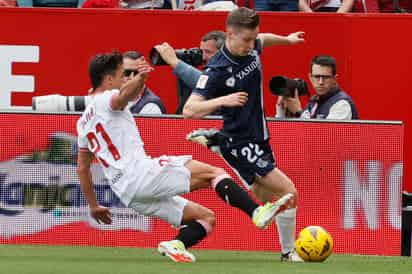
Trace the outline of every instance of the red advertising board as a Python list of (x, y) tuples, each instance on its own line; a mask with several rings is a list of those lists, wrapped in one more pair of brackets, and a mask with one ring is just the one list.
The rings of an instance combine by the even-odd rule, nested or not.
[[(147, 57), (153, 45), (166, 41), (176, 48), (198, 47), (201, 36), (212, 30), (224, 30), (226, 12), (150, 11), (146, 10), (106, 9), (55, 9), (1, 8), (0, 13), (1, 36), (0, 43), (0, 108), (11, 106), (30, 106), (32, 97), (48, 94), (78, 95), (85, 94), (90, 86), (87, 76), (87, 63), (91, 56), (116, 49), (120, 51), (135, 50), (142, 52)], [(408, 141), (412, 131), (409, 127), (409, 121), (412, 117), (409, 102), (411, 98), (409, 79), (412, 54), (410, 47), (412, 40), (404, 31), (412, 28), (412, 15), (404, 14), (338, 14), (276, 13), (262, 12), (261, 32), (272, 32), (284, 35), (299, 30), (306, 31), (305, 43), (292, 46), (281, 46), (267, 49), (263, 52), (265, 107), (268, 115), (273, 117), (276, 98), (269, 93), (268, 82), (272, 76), (281, 75), (308, 80), (309, 64), (313, 57), (320, 54), (333, 55), (338, 61), (338, 81), (341, 87), (352, 96), (358, 108), (361, 119), (374, 120), (403, 120), (406, 128), (405, 159), (405, 166), (412, 165), (412, 144)], [(148, 86), (164, 100), (168, 113), (174, 113), (177, 107), (176, 80), (169, 67), (157, 67), (150, 75)], [(412, 178), (409, 172), (410, 168), (405, 170), (405, 189), (412, 192)]]
[[(340, 253), (392, 255), (400, 255), (400, 195), (403, 172), (403, 126), (399, 124), (380, 123), (327, 123), (303, 121), (270, 121), (271, 142), (279, 167), (292, 178), (299, 192), (299, 203), (297, 225), (299, 230), (308, 225), (321, 225), (331, 232), (335, 242), (335, 252)], [(92, 166), (97, 195), (102, 204), (110, 207), (114, 216), (114, 224), (107, 226), (94, 224), (87, 215), (87, 207), (80, 190), (75, 164), (76, 150), (75, 123), (79, 116), (72, 115), (19, 114), (2, 113), (0, 117), (0, 208), (0, 243), (17, 243), (118, 246), (155, 247), (159, 241), (173, 237), (176, 231), (165, 222), (142, 216), (123, 207), (107, 185), (98, 167)], [(279, 251), (275, 225), (264, 231), (256, 229), (246, 215), (222, 202), (212, 190), (202, 190), (185, 196), (214, 210), (217, 218), (216, 229), (198, 248)], [(204, 148), (185, 140), (185, 135), (195, 128), (220, 127), (221, 120), (183, 120), (179, 118), (136, 118), (148, 154), (152, 156), (190, 154), (196, 159), (227, 169), (238, 182), (239, 180), (220, 157)]]

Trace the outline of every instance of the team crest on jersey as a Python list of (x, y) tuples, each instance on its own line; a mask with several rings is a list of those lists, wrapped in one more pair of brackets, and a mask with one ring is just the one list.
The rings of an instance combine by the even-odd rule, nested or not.
[(206, 75), (201, 75), (198, 80), (196, 86), (196, 88), (203, 89), (205, 88), (208, 80), (208, 76)]
[(230, 87), (234, 87), (235, 85), (235, 78), (233, 77), (231, 77), (227, 79), (225, 85), (226, 83), (226, 86)]

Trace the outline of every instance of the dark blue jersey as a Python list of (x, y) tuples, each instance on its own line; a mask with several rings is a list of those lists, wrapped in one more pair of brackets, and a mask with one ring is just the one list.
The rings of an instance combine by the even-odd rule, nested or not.
[(269, 137), (263, 106), (262, 71), (262, 66), (260, 56), (262, 49), (261, 41), (257, 39), (255, 45), (255, 49), (247, 56), (241, 57), (233, 56), (225, 46), (209, 61), (198, 81), (196, 87), (193, 92), (204, 97), (206, 99), (210, 99), (241, 91), (248, 92), (248, 102), (242, 107), (224, 107), (220, 109), (224, 120), (222, 132), (233, 139), (235, 143), (248, 141), (261, 142), (268, 139)]

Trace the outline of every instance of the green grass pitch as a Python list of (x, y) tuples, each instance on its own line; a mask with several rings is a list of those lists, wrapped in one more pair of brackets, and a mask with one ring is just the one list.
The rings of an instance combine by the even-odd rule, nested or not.
[(298, 273), (329, 274), (345, 274), (366, 273), (381, 274), (412, 273), (412, 258), (406, 257), (364, 256), (334, 254), (323, 263), (280, 263), (278, 253), (264, 252), (202, 250), (192, 250), (198, 261), (194, 263), (175, 263), (157, 253), (155, 249), (131, 248), (74, 247), (70, 246), (12, 245), (0, 245), (0, 273), (9, 274), (114, 274), (141, 274), (150, 273), (173, 274), (263, 274)]

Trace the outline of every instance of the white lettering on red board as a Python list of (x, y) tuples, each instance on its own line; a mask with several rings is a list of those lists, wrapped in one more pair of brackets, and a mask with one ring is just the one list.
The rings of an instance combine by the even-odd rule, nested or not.
[(34, 92), (35, 84), (35, 78), (31, 75), (12, 75), (12, 64), (16, 62), (22, 62), (39, 63), (39, 46), (10, 45), (0, 45), (0, 108), (5, 109), (14, 108), (11, 104), (11, 98), (12, 92)]
[(386, 223), (398, 230), (401, 228), (401, 193), (403, 174), (403, 162), (398, 162), (393, 164), (385, 171), (381, 162), (377, 161), (367, 161), (365, 164), (365, 175), (360, 177), (359, 162), (351, 160), (344, 161), (343, 196), (343, 223), (344, 229), (353, 229), (357, 227), (356, 221), (364, 218), (368, 228), (372, 230), (379, 229), (381, 223)]

